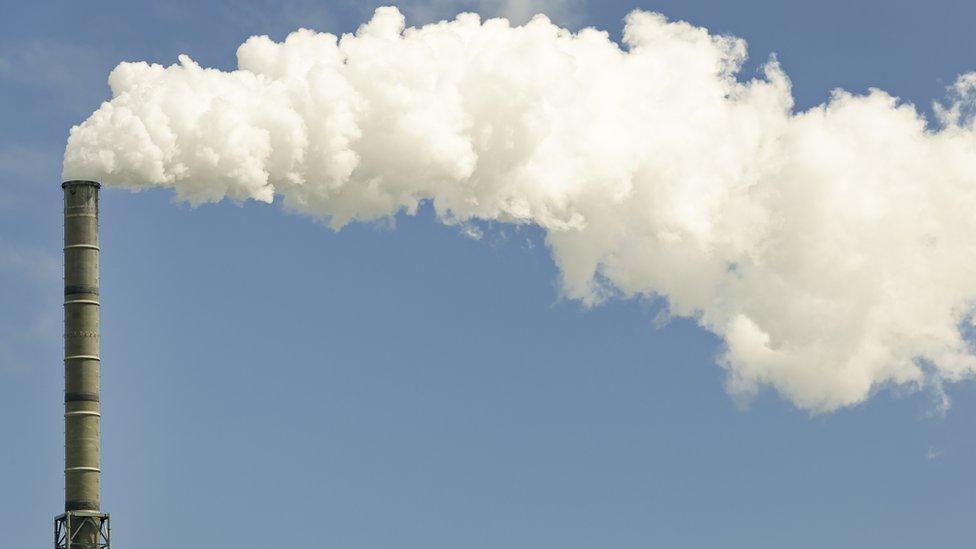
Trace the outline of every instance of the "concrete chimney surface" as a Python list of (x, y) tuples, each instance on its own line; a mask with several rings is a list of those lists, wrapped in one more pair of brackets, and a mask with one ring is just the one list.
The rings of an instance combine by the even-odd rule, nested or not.
[[(67, 181), (62, 184), (64, 195), (64, 317), (65, 497), (65, 513), (56, 520), (55, 535), (57, 547), (93, 549), (107, 547), (107, 535), (103, 534), (103, 524), (107, 525), (107, 516), (100, 513), (100, 411), (99, 240), (98, 236), (99, 222), (98, 194), (100, 185), (92, 181)], [(58, 545), (59, 523), (64, 534), (64, 545)]]

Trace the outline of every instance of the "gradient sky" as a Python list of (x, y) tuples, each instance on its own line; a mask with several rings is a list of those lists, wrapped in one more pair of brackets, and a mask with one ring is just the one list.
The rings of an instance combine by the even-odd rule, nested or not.
[[(436, 223), (429, 207), (390, 226), (353, 225), (339, 232), (265, 204), (174, 205), (169, 191), (130, 193), (112, 188), (102, 193), (103, 508), (111, 513), (116, 547), (255, 548), (279, 547), (394, 548), (865, 548), (972, 547), (976, 495), (975, 382), (947, 386), (951, 408), (940, 414), (938, 394), (883, 390), (861, 406), (811, 418), (767, 391), (743, 409), (726, 394), (715, 358), (720, 342), (687, 320), (656, 323), (659, 304), (617, 301), (589, 310), (559, 297), (555, 268), (534, 228), (486, 225), (480, 241)], [(5, 3), (0, 21), (0, 444), (0, 514), (7, 517), (3, 547), (42, 547), (51, 541), (51, 519), (62, 507), (61, 160), (67, 130), (109, 97), (106, 75), (121, 60), (146, 60), (170, 65), (183, 52), (204, 65), (233, 69), (235, 48), (252, 33), (280, 39), (300, 25), (334, 33), (353, 31), (379, 2), (100, 2), (84, 9), (79, 2)], [(726, 2), (697, 0), (644, 2), (428, 1), (399, 3), (412, 25), (470, 10), (518, 16), (541, 9), (569, 27), (596, 26), (619, 36), (622, 16), (637, 6), (747, 39), (751, 48), (745, 78), (774, 51), (791, 77), (799, 110), (821, 103), (836, 86), (860, 93), (878, 86), (928, 111), (958, 73), (976, 70), (976, 5), (970, 1)]]

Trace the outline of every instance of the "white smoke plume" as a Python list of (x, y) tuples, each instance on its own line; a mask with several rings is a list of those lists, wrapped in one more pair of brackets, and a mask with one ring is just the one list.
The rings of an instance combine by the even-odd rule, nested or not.
[(71, 131), (64, 159), (64, 179), (87, 178), (126, 188), (166, 187), (193, 204), (231, 199), (271, 202), (277, 196), (287, 208), (327, 220), (334, 227), (412, 212), (429, 200), (445, 223), (485, 220), (536, 225), (544, 230), (567, 296), (589, 305), (610, 298), (664, 298), (672, 315), (691, 317), (726, 343), (718, 362), (726, 369), (729, 392), (744, 397), (771, 386), (798, 407), (820, 413), (860, 402), (885, 386), (933, 387), (976, 376), (976, 357), (971, 339), (976, 285), (976, 72), (960, 77), (933, 121), (880, 89), (861, 96), (837, 90), (827, 104), (794, 113), (790, 81), (774, 59), (765, 65), (764, 77), (741, 83), (736, 76), (747, 54), (744, 41), (638, 10), (627, 17), (622, 46), (594, 28), (572, 33), (539, 16), (522, 26), (469, 14), (420, 28), (407, 28), (397, 8), (382, 8), (355, 33), (341, 36), (299, 29), (279, 44), (266, 37), (250, 37), (237, 51), (239, 69), (231, 72), (203, 68), (184, 55), (172, 66), (122, 62), (109, 76), (114, 98)]

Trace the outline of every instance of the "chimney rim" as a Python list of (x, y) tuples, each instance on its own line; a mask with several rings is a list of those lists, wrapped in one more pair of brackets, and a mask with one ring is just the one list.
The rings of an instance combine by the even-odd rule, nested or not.
[(97, 189), (101, 188), (101, 184), (95, 181), (89, 180), (70, 180), (64, 181), (61, 186), (63, 190), (69, 187), (80, 186), (91, 186)]

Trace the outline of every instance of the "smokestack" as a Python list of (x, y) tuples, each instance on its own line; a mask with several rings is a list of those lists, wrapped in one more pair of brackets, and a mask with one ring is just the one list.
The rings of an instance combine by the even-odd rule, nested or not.
[(108, 549), (110, 545), (109, 515), (100, 511), (100, 398), (98, 195), (100, 186), (98, 182), (73, 180), (62, 183), (64, 195), (64, 279), (65, 455), (65, 512), (55, 519), (55, 549)]

